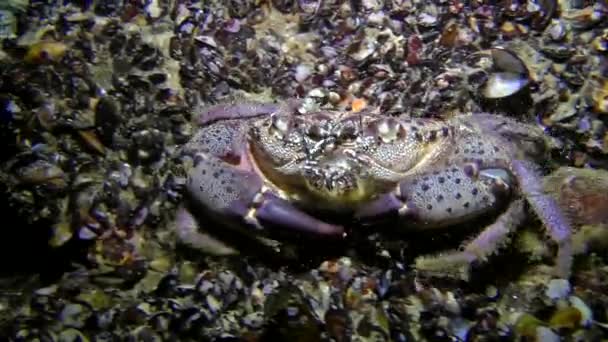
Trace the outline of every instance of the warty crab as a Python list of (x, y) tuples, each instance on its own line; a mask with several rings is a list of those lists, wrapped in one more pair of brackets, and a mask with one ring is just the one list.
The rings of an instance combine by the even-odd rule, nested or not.
[(395, 220), (393, 225), (427, 230), (461, 224), (496, 211), (497, 220), (458, 250), (431, 257), (417, 257), (415, 269), (426, 274), (467, 279), (471, 265), (483, 262), (509, 239), (510, 235), (525, 218), (525, 201), (542, 222), (550, 237), (558, 247), (555, 268), (555, 276), (569, 277), (571, 265), (571, 231), (569, 222), (553, 199), (544, 193), (537, 163), (542, 161), (547, 151), (546, 137), (541, 129), (506, 117), (485, 113), (459, 115), (445, 120), (386, 116), (368, 111), (358, 112), (319, 110), (300, 113), (296, 101), (283, 104), (246, 103), (214, 106), (197, 117), (200, 128), (182, 151), (193, 158), (186, 185), (190, 210), (182, 209), (178, 215), (178, 230), (181, 240), (197, 245), (196, 221), (190, 213), (201, 209), (224, 222), (261, 229), (270, 227), (325, 236), (345, 237), (345, 227), (324, 220), (324, 213), (333, 213), (349, 220), (348, 224), (364, 224), (382, 218)]

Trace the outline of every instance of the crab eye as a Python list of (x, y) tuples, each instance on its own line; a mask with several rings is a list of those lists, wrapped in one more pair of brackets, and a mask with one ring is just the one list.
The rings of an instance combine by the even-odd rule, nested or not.
[(328, 133), (326, 129), (325, 129), (320, 125), (313, 125), (311, 126), (310, 126), (307, 132), (307, 135), (312, 139), (316, 141), (318, 141), (322, 140), (327, 137)]
[(282, 138), (288, 134), (290, 127), (290, 120), (287, 118), (283, 116), (272, 116), (271, 121), (270, 131), (277, 136), (281, 138)]
[(405, 128), (396, 120), (389, 118), (385, 119), (381, 119), (374, 122), (368, 127), (368, 132), (372, 135), (376, 136), (384, 142), (391, 142), (398, 139), (402, 139), (406, 134)]
[(341, 123), (335, 132), (337, 139), (344, 141), (356, 139), (358, 135), (359, 129), (357, 125), (358, 123), (352, 120), (348, 120)]

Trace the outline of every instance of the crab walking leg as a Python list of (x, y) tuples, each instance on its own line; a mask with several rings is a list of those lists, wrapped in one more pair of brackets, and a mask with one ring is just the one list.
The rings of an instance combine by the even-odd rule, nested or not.
[(180, 207), (177, 212), (176, 216), (175, 229), (178, 241), (192, 248), (204, 251), (210, 254), (219, 256), (234, 255), (239, 254), (236, 250), (205, 232), (200, 232), (199, 225), (195, 218), (189, 211), (182, 207)]
[(296, 208), (287, 201), (276, 196), (267, 191), (261, 178), (252, 171), (240, 169), (216, 157), (199, 153), (196, 159), (194, 169), (190, 174), (187, 183), (193, 202), (204, 206), (220, 217), (224, 217), (247, 223), (261, 229), (270, 226), (317, 235), (342, 237), (344, 232), (342, 227), (325, 223)]
[(572, 228), (570, 223), (561, 210), (554, 198), (544, 193), (542, 186), (542, 179), (536, 170), (536, 165), (525, 161), (516, 160), (511, 163), (511, 169), (513, 174), (517, 179), (520, 190), (532, 208), (546, 228), (550, 237), (557, 244), (558, 248), (557, 259), (555, 267), (556, 275), (563, 278), (569, 278), (571, 271), (573, 254), (572, 245)]
[(209, 107), (201, 113), (197, 115), (196, 119), (197, 125), (206, 125), (216, 121), (223, 120), (238, 119), (251, 118), (259, 116), (268, 115), (277, 112), (294, 112), (300, 103), (297, 99), (293, 99), (281, 104), (271, 103), (263, 103), (253, 102), (234, 104), (220, 104)]
[(415, 261), (415, 270), (424, 274), (434, 276), (449, 277), (469, 281), (470, 269), (473, 264), (486, 262), (489, 257), (507, 243), (508, 243), (510, 234), (515, 231), (525, 218), (524, 208), (522, 200), (517, 200), (512, 202), (507, 210), (502, 214), (498, 218), (494, 223), (487, 227), (475, 238), (471, 241), (465, 244), (462, 250), (445, 253), (435, 256), (426, 256), (418, 257)]
[(357, 212), (357, 216), (362, 219), (385, 216), (391, 212), (398, 212), (405, 225), (425, 227), (439, 227), (466, 222), (468, 220), (496, 210), (502, 202), (503, 197), (507, 199), (509, 192), (509, 185), (500, 177), (496, 177), (489, 175), (494, 169), (480, 170), (476, 164), (465, 164), (465, 165), (449, 167), (425, 174), (417, 175), (411, 179), (407, 179), (401, 182), (395, 192), (387, 194), (364, 206)]
[(220, 104), (209, 107), (199, 114), (197, 115), (196, 120), (197, 124), (204, 125), (220, 120), (239, 119), (250, 117), (254, 117), (269, 114), (277, 110), (280, 105), (271, 103), (259, 103), (251, 102), (253, 103), (229, 104)]

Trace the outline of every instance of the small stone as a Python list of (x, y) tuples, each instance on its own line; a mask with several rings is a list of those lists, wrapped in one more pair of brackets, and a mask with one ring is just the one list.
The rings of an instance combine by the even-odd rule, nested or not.
[(328, 98), (331, 103), (335, 105), (336, 104), (337, 104), (341, 101), (341, 97), (338, 93), (334, 92), (329, 92), (328, 94)]
[(53, 294), (56, 293), (57, 289), (57, 285), (52, 285), (50, 286), (38, 289), (35, 292), (36, 295), (43, 296), (48, 296)]
[(492, 285), (489, 285), (486, 289), (486, 295), (488, 298), (492, 298), (492, 299), (497, 297), (499, 293), (497, 287)]
[(554, 331), (547, 327), (542, 326), (538, 326), (540, 327), (537, 327), (536, 332), (537, 341), (550, 342), (559, 342), (560, 338)]
[(324, 90), (320, 88), (316, 88), (312, 90), (308, 93), (309, 98), (310, 97), (317, 98), (324, 98), (326, 95)]
[(559, 21), (554, 21), (548, 29), (549, 37), (554, 41), (560, 41), (565, 37), (566, 33), (566, 29), (563, 23)]
[(78, 236), (79, 240), (92, 240), (97, 238), (98, 236), (99, 235), (87, 226), (85, 225), (79, 229)]
[(264, 319), (263, 312), (259, 311), (260, 312), (254, 312), (247, 315), (243, 318), (243, 324), (253, 329), (257, 329), (261, 328), (264, 322)]
[(554, 300), (565, 298), (571, 291), (571, 287), (568, 280), (564, 279), (552, 279), (549, 283), (545, 292), (545, 295), (551, 299)]
[(310, 67), (306, 65), (302, 64), (301, 64), (296, 67), (295, 74), (294, 76), (297, 82), (301, 83), (310, 77), (312, 71)]
[(84, 326), (86, 320), (90, 314), (85, 307), (79, 304), (69, 304), (64, 307), (59, 316), (60, 320), (65, 326), (69, 326), (75, 328), (80, 328)]

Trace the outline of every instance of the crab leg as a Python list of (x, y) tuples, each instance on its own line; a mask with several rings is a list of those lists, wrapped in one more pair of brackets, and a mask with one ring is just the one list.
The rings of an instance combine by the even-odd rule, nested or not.
[(251, 118), (259, 116), (268, 115), (277, 112), (294, 112), (300, 103), (297, 99), (293, 99), (281, 104), (271, 103), (262, 103), (254, 102), (234, 104), (220, 104), (209, 107), (197, 116), (195, 122), (200, 125), (206, 125), (216, 121), (222, 120), (239, 119)]
[(426, 275), (446, 276), (467, 281), (469, 280), (470, 273), (470, 269), (473, 264), (485, 262), (489, 256), (508, 242), (510, 234), (515, 231), (525, 218), (524, 209), (522, 200), (517, 200), (512, 202), (507, 210), (502, 214), (498, 218), (494, 223), (484, 229), (478, 236), (468, 243), (459, 251), (454, 251), (434, 256), (426, 256), (418, 257), (415, 261), (415, 267), (417, 271), (422, 272)]
[(200, 230), (199, 225), (194, 216), (189, 211), (182, 207), (180, 207), (176, 215), (176, 222), (175, 222), (177, 238), (181, 242), (192, 248), (204, 251), (211, 254), (221, 256), (238, 254), (238, 251), (207, 233)]
[[(500, 202), (509, 195), (508, 174), (504, 169), (486, 168), (480, 170), (479, 164), (471, 163), (460, 166), (449, 167), (430, 173), (415, 176), (415, 180), (403, 180), (395, 192), (387, 194), (364, 208), (358, 214), (362, 218), (382, 215), (395, 210), (406, 224), (414, 226), (437, 227), (465, 222), (470, 219), (497, 209)], [(450, 277), (467, 281), (469, 277), (470, 269), (473, 264), (484, 262), (498, 247), (507, 242), (509, 233), (515, 230), (524, 218), (523, 201), (519, 200), (512, 202), (506, 211), (499, 216), (497, 221), (483, 230), (477, 237), (465, 245), (462, 250), (450, 252), (436, 256), (425, 256), (415, 259), (415, 269), (427, 275)]]
[(573, 249), (572, 251), (571, 224), (562, 212), (557, 202), (550, 196), (544, 193), (542, 186), (542, 180), (536, 169), (536, 165), (524, 161), (516, 160), (511, 163), (511, 171), (518, 181), (520, 190), (547, 230), (549, 237), (556, 243), (558, 247), (557, 259), (555, 267), (556, 275), (563, 278), (569, 278), (571, 271)]

